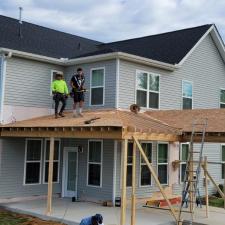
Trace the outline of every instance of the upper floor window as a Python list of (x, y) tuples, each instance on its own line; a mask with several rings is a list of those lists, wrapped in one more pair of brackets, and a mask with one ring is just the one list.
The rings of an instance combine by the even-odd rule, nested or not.
[(90, 92), (90, 105), (104, 105), (104, 98), (105, 80), (105, 69), (103, 68), (98, 68), (94, 69), (91, 69), (91, 76), (90, 85), (91, 83)]
[(157, 161), (158, 167), (158, 178), (161, 184), (168, 184), (168, 144), (164, 143), (159, 143), (158, 146), (158, 157)]
[(145, 72), (137, 72), (136, 89), (136, 104), (137, 104), (142, 107), (149, 108), (158, 109), (159, 107), (159, 75), (154, 74)]
[(41, 170), (42, 151), (42, 140), (40, 139), (28, 139), (26, 140), (25, 159), (24, 180), (24, 184), (40, 184)]
[[(141, 155), (140, 164), (140, 169), (141, 173), (140, 178), (140, 185), (142, 186), (146, 186), (151, 185), (151, 173), (145, 161)], [(142, 147), (150, 163), (152, 162), (152, 143), (142, 143)]]
[(225, 108), (225, 89), (220, 89), (220, 108)]
[[(225, 145), (223, 145), (225, 144), (221, 145), (221, 158), (222, 160), (221, 159), (222, 163), (225, 163)], [(222, 179), (224, 179), (224, 168), (225, 164), (222, 164), (221, 168), (222, 170), (222, 174), (221, 172), (222, 176)]]
[(187, 143), (183, 143), (181, 144), (180, 153), (180, 161), (181, 159), (180, 168), (180, 182), (184, 182), (184, 179), (186, 168), (188, 158), (189, 144)]
[(183, 81), (182, 84), (182, 104), (183, 102), (182, 107), (184, 109), (192, 109), (193, 101), (193, 86), (192, 82), (187, 81)]

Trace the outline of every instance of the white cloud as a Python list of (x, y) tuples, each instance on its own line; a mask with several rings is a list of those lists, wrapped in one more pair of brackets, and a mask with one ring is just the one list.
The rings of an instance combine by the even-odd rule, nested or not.
[(215, 23), (224, 39), (225, 39), (225, 15), (223, 11), (225, 7), (225, 0), (219, 0), (216, 1), (212, 0), (145, 0), (107, 0), (103, 1), (97, 0), (87, 0), (83, 1), (71, 0), (57, 0), (53, 1), (39, 0), (1, 0), (0, 5), (0, 13), (12, 17), (18, 17), (18, 7), (22, 5), (24, 9), (23, 16), (24, 20), (52, 28), (106, 42), (111, 41), (136, 37), (178, 29), (210, 23)]

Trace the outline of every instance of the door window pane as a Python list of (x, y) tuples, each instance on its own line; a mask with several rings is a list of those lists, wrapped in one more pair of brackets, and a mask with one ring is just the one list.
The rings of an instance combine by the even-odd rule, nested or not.
[(75, 191), (76, 189), (76, 171), (77, 157), (77, 153), (75, 152), (68, 152), (68, 165), (67, 172), (68, 170), (67, 179), (67, 190), (70, 191)]
[(192, 109), (192, 99), (188, 98), (183, 98), (183, 109)]

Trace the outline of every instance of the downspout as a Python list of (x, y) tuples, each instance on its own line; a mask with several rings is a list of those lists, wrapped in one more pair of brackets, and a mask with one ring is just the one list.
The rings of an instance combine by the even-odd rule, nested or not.
[(0, 57), (2, 57), (1, 64), (1, 84), (0, 89), (1, 93), (0, 98), (0, 124), (1, 124), (5, 121), (3, 121), (4, 105), (5, 88), (6, 69), (7, 59), (11, 58), (12, 56), (12, 52), (3, 52), (2, 56)]

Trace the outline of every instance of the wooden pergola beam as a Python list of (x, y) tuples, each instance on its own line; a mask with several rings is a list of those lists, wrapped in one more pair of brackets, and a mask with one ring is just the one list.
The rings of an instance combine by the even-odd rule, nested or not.
[[(205, 137), (205, 138), (204, 142), (217, 143), (224, 143), (225, 141), (225, 133), (221, 134), (220, 132), (220, 135), (216, 133), (212, 134), (208, 133)], [(191, 138), (191, 135), (187, 135), (180, 137), (180, 142), (189, 142)], [(200, 136), (195, 136), (194, 138), (194, 142), (197, 143), (201, 143), (202, 139), (202, 137)]]

